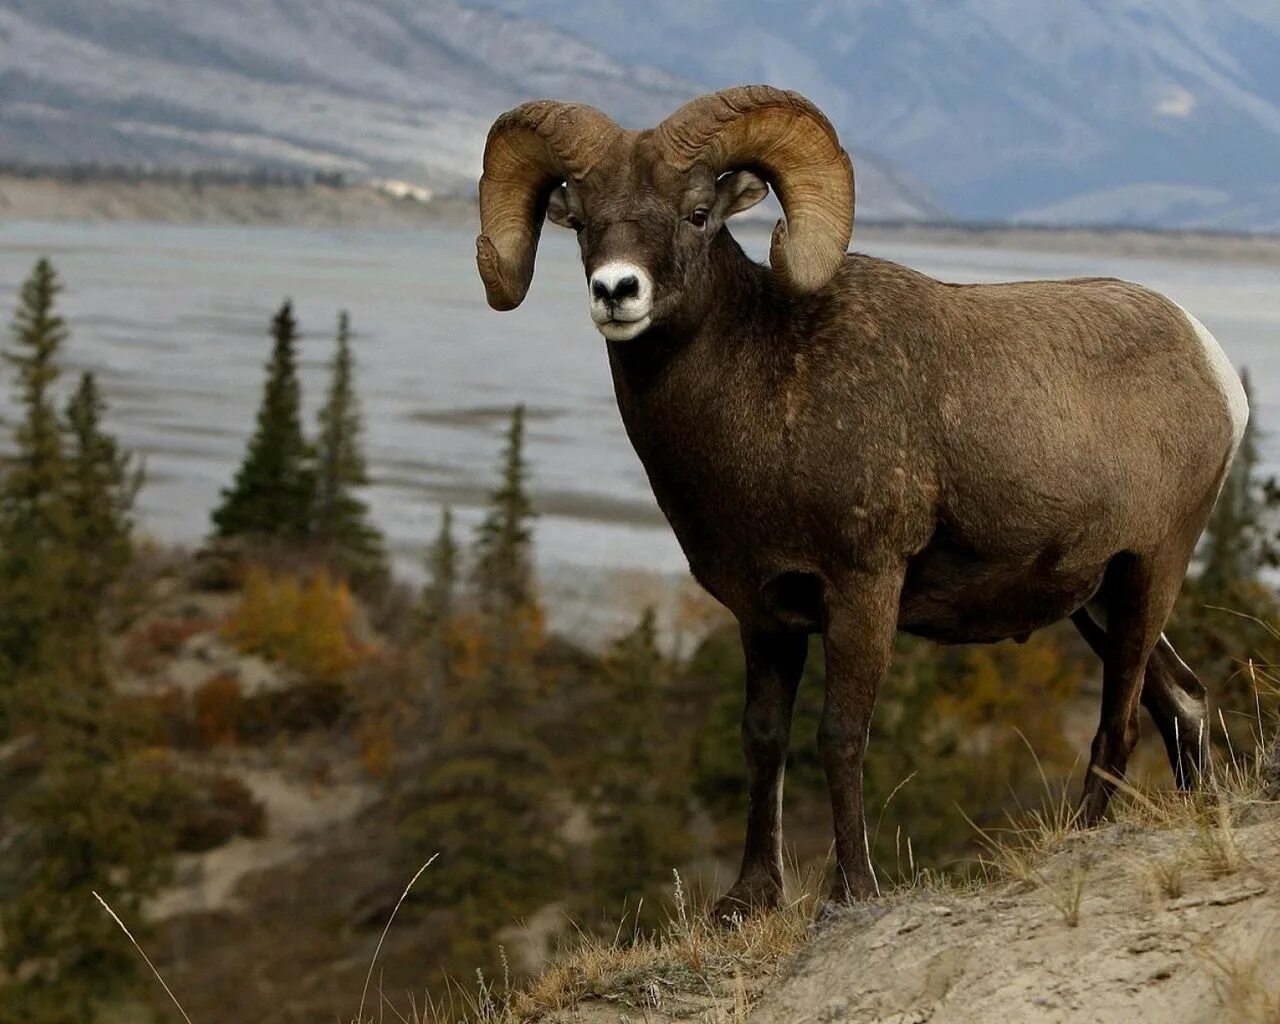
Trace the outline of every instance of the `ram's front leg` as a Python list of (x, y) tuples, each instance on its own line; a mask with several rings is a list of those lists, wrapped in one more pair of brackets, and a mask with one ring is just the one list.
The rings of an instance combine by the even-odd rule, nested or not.
[(877, 690), (891, 660), (903, 577), (901, 569), (871, 573), (858, 573), (838, 581), (827, 595), (827, 624), (824, 634), (826, 661), (826, 697), (819, 730), (819, 750), (828, 782), (833, 813), (836, 859), (836, 872), (831, 892), (832, 903), (846, 903), (874, 896), (879, 892), (871, 863), (864, 814), (862, 781), (864, 756)]
[(747, 767), (748, 801), (746, 834), (741, 869), (737, 881), (712, 909), (713, 920), (720, 922), (737, 915), (744, 916), (756, 910), (777, 908), (782, 898), (782, 791), (794, 700), (806, 657), (808, 636), (801, 634), (780, 634), (743, 626), (741, 631), (746, 671), (746, 692), (741, 739)]

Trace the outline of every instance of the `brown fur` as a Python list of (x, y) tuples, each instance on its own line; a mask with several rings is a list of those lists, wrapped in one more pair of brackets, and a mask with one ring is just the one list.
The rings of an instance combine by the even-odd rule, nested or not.
[[(654, 324), (634, 340), (608, 344), (616, 395), (626, 428), (697, 579), (735, 614), (741, 625), (749, 679), (743, 730), (750, 805), (742, 871), (718, 912), (775, 904), (780, 895), (780, 805), (791, 709), (809, 632), (823, 633), (829, 675), (819, 741), (831, 791), (838, 863), (833, 899), (864, 897), (876, 891), (863, 825), (861, 766), (871, 712), (897, 628), (950, 643), (1016, 638), (1071, 615), (1105, 662), (1103, 707), (1082, 802), (1082, 821), (1093, 823), (1104, 813), (1112, 784), (1091, 769), (1121, 776), (1136, 737), (1139, 695), (1157, 718), (1180, 784), (1193, 785), (1203, 764), (1203, 689), (1160, 635), (1230, 459), (1233, 437), (1229, 413), (1189, 321), (1172, 302), (1139, 286), (1109, 279), (952, 286), (881, 259), (850, 254), (824, 288), (798, 296), (746, 256), (722, 226), (746, 180), (667, 166), (643, 132), (625, 134), (586, 180), (568, 182), (551, 200), (551, 218), (577, 227), (586, 272), (623, 255), (654, 278)], [(713, 209), (705, 230), (691, 231), (686, 218), (696, 205)], [(1091, 601), (1105, 627), (1082, 610)]]

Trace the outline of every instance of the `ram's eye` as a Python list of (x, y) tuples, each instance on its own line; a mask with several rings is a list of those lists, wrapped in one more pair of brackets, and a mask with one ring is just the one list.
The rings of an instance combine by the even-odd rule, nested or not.
[(709, 214), (709, 210), (704, 207), (697, 207), (686, 219), (696, 227), (700, 228), (705, 226), (707, 222)]

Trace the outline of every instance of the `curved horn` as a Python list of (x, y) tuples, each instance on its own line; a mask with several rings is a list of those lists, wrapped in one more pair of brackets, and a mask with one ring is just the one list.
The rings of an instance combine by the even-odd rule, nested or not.
[(477, 239), (477, 264), (490, 306), (501, 311), (517, 307), (525, 296), (533, 275), (535, 255), (550, 191), (568, 176), (580, 177), (586, 174), (612, 145), (621, 129), (608, 117), (591, 106), (543, 100), (523, 104), (499, 116), (488, 133), (479, 188), (481, 232)]
[(785, 285), (795, 292), (813, 292), (824, 286), (836, 272), (847, 250), (852, 233), (854, 194), (853, 167), (830, 122), (813, 104), (795, 92), (759, 85), (730, 88), (689, 102), (655, 129), (656, 139), (672, 163), (684, 170), (700, 160), (718, 173), (739, 167), (759, 171), (776, 189), (786, 218), (775, 226), (771, 246), (771, 264)]

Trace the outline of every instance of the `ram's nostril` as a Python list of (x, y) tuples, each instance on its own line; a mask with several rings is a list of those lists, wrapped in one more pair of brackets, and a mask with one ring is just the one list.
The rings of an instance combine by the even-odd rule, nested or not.
[(619, 302), (629, 298), (639, 297), (640, 291), (640, 282), (636, 275), (630, 274), (611, 282), (607, 278), (594, 278), (591, 283), (591, 291), (594, 298), (600, 301)]

